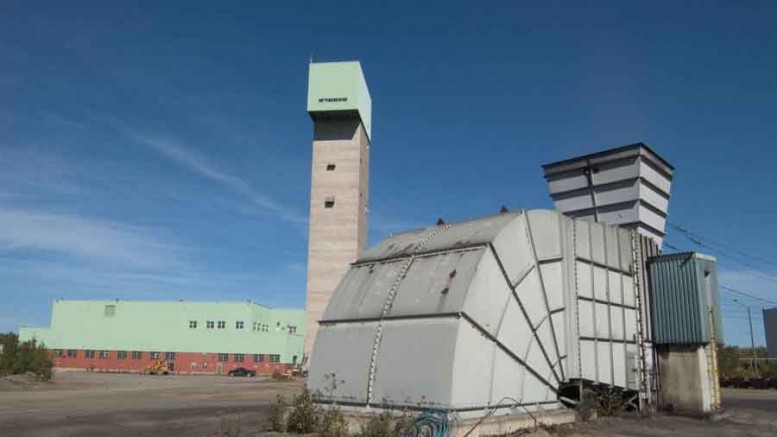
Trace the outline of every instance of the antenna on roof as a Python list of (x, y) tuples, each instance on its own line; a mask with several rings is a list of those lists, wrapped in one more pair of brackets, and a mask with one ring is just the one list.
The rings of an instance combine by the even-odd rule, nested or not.
[(502, 214), (509, 212), (508, 208), (504, 205), (502, 205), (499, 212)]
[(438, 221), (436, 223), (437, 226), (440, 226), (445, 224), (444, 220), (442, 218), (438, 218)]

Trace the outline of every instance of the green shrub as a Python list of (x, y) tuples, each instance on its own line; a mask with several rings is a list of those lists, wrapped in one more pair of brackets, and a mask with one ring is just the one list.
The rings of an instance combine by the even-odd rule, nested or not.
[(264, 427), (266, 431), (285, 432), (286, 428), (286, 424), (284, 419), (286, 408), (285, 398), (281, 394), (277, 394), (276, 403), (271, 405), (268, 417)]
[(294, 397), (286, 423), (286, 431), (290, 433), (305, 434), (314, 432), (318, 430), (320, 418), (320, 410), (312, 403), (312, 398), (309, 391), (305, 388), (302, 393)]
[(32, 373), (37, 380), (51, 380), (53, 363), (43, 344), (38, 343), (34, 339), (19, 344), (18, 335), (11, 333), (3, 335), (0, 335), (0, 341), (3, 345), (3, 353), (0, 357), (0, 375)]

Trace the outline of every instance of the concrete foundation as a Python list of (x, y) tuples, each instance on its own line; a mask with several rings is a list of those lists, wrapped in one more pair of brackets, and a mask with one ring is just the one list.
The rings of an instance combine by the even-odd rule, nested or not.
[(716, 393), (719, 389), (711, 377), (710, 371), (712, 367), (709, 358), (709, 346), (688, 345), (680, 346), (660, 346), (658, 350), (658, 358), (661, 407), (692, 413), (711, 413), (715, 408)]
[[(523, 430), (529, 430), (544, 426), (562, 425), (575, 422), (576, 414), (574, 410), (568, 409), (556, 409), (558, 410), (529, 412), (517, 411), (512, 414), (503, 414), (484, 417), (487, 411), (480, 415), (470, 412), (466, 414), (467, 418), (458, 417), (457, 413), (452, 413), (449, 417), (449, 437), (473, 437), (507, 435)], [(357, 412), (344, 409), (344, 414), (347, 424), (349, 433), (355, 435), (359, 433), (364, 425), (376, 414), (380, 414), (382, 410), (376, 409), (369, 413), (362, 410)]]

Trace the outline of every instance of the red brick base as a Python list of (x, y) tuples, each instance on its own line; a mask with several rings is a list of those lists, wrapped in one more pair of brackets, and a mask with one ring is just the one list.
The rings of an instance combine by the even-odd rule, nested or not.
[[(254, 362), (252, 354), (245, 354), (243, 363), (234, 361), (234, 354), (229, 354), (227, 361), (219, 362), (217, 353), (187, 353), (177, 352), (174, 360), (167, 360), (168, 365), (172, 365), (172, 373), (181, 374), (225, 374), (232, 369), (239, 367), (255, 370), (258, 375), (272, 375), (275, 371), (285, 373), (293, 365), (288, 363), (268, 363), (269, 356), (264, 354), (262, 362)], [(151, 356), (151, 352), (142, 352), (142, 359), (132, 359), (132, 353), (128, 351), (125, 359), (119, 359), (117, 351), (108, 351), (108, 358), (99, 358), (99, 351), (95, 351), (95, 357), (87, 358), (84, 350), (77, 350), (75, 358), (67, 357), (67, 351), (63, 351), (64, 356), (56, 357), (51, 350), (55, 368), (76, 369), (107, 372), (121, 372), (134, 373), (141, 372), (155, 361)], [(164, 358), (165, 355), (163, 351), (159, 357)]]

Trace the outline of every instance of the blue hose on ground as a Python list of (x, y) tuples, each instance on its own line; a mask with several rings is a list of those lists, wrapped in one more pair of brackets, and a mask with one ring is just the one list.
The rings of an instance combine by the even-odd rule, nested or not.
[(416, 417), (411, 425), (402, 435), (402, 437), (447, 437), (449, 432), (449, 421), (447, 412), (440, 410), (426, 410)]

